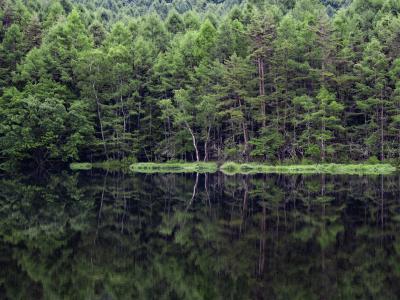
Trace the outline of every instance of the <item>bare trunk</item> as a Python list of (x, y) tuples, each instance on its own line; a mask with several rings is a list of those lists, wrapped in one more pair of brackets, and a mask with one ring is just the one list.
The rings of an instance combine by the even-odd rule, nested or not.
[[(323, 163), (325, 160), (325, 141), (323, 137), (322, 136), (321, 142), (322, 158)], [(325, 112), (323, 115), (322, 128), (322, 132), (325, 132), (326, 127), (325, 120)]]
[[(97, 92), (95, 86), (95, 84), (92, 80), (92, 87), (96, 102), (97, 108), (97, 116), (99, 120), (100, 129), (102, 138), (105, 155), (107, 160), (108, 160), (108, 156), (104, 133), (102, 121), (100, 107), (100, 103)], [(92, 72), (92, 65), (90, 65), (89, 70), (91, 74)]]
[(92, 83), (92, 86), (95, 96), (97, 108), (97, 114), (99, 121), (100, 128), (103, 144), (105, 155), (108, 161), (108, 154), (106, 145), (105, 138), (102, 121), (100, 107), (100, 102), (98, 98), (97, 92), (96, 92), (94, 83)]
[(208, 143), (210, 136), (211, 127), (210, 125), (207, 132), (207, 136), (206, 139), (204, 143), (204, 153), (205, 151), (204, 161), (207, 161), (208, 159)]
[(199, 162), (200, 160), (199, 152), (198, 149), (196, 139), (194, 134), (188, 123), (185, 123), (186, 126), (191, 135), (192, 138), (192, 142), (195, 149), (196, 155), (196, 161)]
[(261, 103), (262, 123), (262, 127), (265, 128), (266, 126), (266, 105), (264, 97), (265, 95), (265, 79), (264, 70), (265, 70), (264, 66), (264, 62), (262, 58), (260, 56), (258, 59), (259, 83), (259, 96), (261, 97), (262, 105)]
[(122, 108), (121, 106), (121, 110), (123, 117), (123, 130), (125, 134), (127, 131), (127, 125), (126, 123), (127, 119), (125, 111), (125, 107), (122, 94), (122, 81), (120, 81), (120, 100), (121, 104)]
[(248, 140), (249, 142), (248, 136), (248, 132), (246, 124), (246, 117), (245, 113), (242, 109), (241, 99), (238, 96), (238, 102), (239, 106), (243, 113), (243, 121), (241, 125), (242, 125), (243, 136), (244, 144), (244, 149), (243, 153), (245, 157), (247, 157), (248, 149)]
[(245, 122), (245, 120), (242, 124), (243, 131), (244, 145), (244, 153), (247, 157), (248, 149), (248, 132)]

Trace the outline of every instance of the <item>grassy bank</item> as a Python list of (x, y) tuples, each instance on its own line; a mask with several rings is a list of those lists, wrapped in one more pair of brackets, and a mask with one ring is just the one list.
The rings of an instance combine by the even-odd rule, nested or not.
[(301, 165), (281, 165), (275, 166), (252, 163), (248, 163), (240, 164), (232, 162), (225, 162), (220, 168), (221, 171), (227, 174), (243, 174), (272, 173), (295, 174), (361, 174), (359, 175), (368, 174), (389, 174), (397, 170), (395, 167), (389, 164), (323, 164)]
[(92, 163), (82, 162), (75, 162), (70, 164), (70, 169), (74, 171), (91, 170), (93, 167)]
[(117, 172), (121, 171), (124, 172), (128, 172), (129, 168), (130, 162), (117, 160), (110, 160), (106, 161), (102, 161), (93, 163), (87, 162), (75, 162), (70, 164), (70, 169), (74, 171), (82, 171), (94, 169), (99, 169), (106, 170), (112, 172)]
[(389, 174), (397, 170), (395, 167), (389, 164), (322, 164), (298, 165), (270, 165), (254, 163), (245, 163), (225, 162), (219, 169), (216, 162), (176, 162), (154, 163), (135, 163), (130, 165), (126, 162), (118, 161), (106, 161), (95, 163), (71, 163), (70, 168), (75, 171), (97, 169), (104, 169), (110, 171), (129, 171), (140, 173), (192, 173), (196, 172), (201, 173), (213, 173), (219, 170), (226, 174), (264, 174), (271, 173), (294, 174), (343, 174), (366, 175)]
[(195, 162), (191, 163), (179, 162), (167, 162), (165, 163), (136, 163), (131, 165), (130, 168), (131, 171), (141, 173), (190, 173), (194, 172), (203, 173), (213, 173), (218, 171), (218, 167), (216, 163), (212, 162)]

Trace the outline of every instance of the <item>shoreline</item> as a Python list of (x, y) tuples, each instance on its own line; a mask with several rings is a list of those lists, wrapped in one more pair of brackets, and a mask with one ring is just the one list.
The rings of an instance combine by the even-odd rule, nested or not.
[[(117, 163), (113, 162), (111, 170), (128, 170), (134, 173), (215, 173), (219, 171), (227, 175), (244, 174), (309, 174), (366, 175), (385, 175), (390, 174), (396, 171), (396, 167), (388, 163), (379, 164), (363, 163), (341, 164), (337, 163), (309, 164), (275, 165), (260, 163), (246, 163), (226, 162), (219, 166), (216, 162), (172, 162), (156, 163), (152, 162), (138, 163), (127, 165), (123, 163)], [(74, 171), (84, 171), (98, 168), (103, 169), (110, 169), (110, 163), (106, 162), (90, 163), (70, 163), (70, 169)]]

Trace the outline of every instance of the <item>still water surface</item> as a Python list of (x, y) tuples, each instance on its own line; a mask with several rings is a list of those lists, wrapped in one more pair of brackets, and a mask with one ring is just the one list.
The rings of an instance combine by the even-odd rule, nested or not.
[(92, 172), (66, 173), (56, 175), (29, 177), (0, 178), (0, 299), (346, 299), (398, 299), (400, 292), (400, 176), (350, 176), (298, 175), (226, 176), (219, 174), (126, 175), (117, 173)]

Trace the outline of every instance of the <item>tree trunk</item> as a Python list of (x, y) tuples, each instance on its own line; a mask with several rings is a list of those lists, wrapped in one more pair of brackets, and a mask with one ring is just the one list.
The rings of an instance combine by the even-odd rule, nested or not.
[(245, 122), (245, 120), (242, 124), (243, 131), (244, 145), (244, 151), (243, 151), (246, 157), (247, 157), (248, 151), (248, 132)]
[(259, 95), (261, 99), (262, 103), (261, 103), (262, 123), (262, 127), (265, 128), (266, 126), (266, 105), (264, 97), (265, 95), (265, 79), (264, 70), (265, 70), (264, 66), (264, 62), (262, 58), (260, 56), (258, 59), (259, 83)]
[(206, 139), (204, 143), (204, 153), (205, 151), (204, 161), (207, 161), (208, 159), (208, 143), (210, 136), (211, 127), (210, 125), (207, 132), (207, 136)]
[(95, 89), (95, 85), (96, 84), (92, 83), (92, 86), (95, 96), (97, 108), (97, 114), (99, 121), (100, 128), (103, 144), (105, 155), (107, 160), (109, 159), (106, 145), (105, 138), (102, 121), (100, 107), (100, 101), (99, 101), (97, 93)]
[(245, 111), (242, 110), (242, 106), (240, 97), (237, 98), (237, 99), (240, 110), (243, 112), (243, 121), (241, 125), (242, 126), (244, 145), (244, 149), (243, 153), (247, 159), (248, 149), (248, 143), (249, 139), (248, 136), (248, 132), (246, 124), (246, 118)]
[(195, 148), (196, 156), (196, 161), (199, 162), (200, 160), (199, 152), (198, 149), (196, 139), (194, 134), (188, 123), (185, 124), (187, 128), (191, 135), (194, 148)]
[[(323, 163), (325, 160), (325, 141), (323, 137), (321, 140), (322, 159)], [(322, 130), (324, 133), (325, 131), (325, 121), (323, 121)]]

